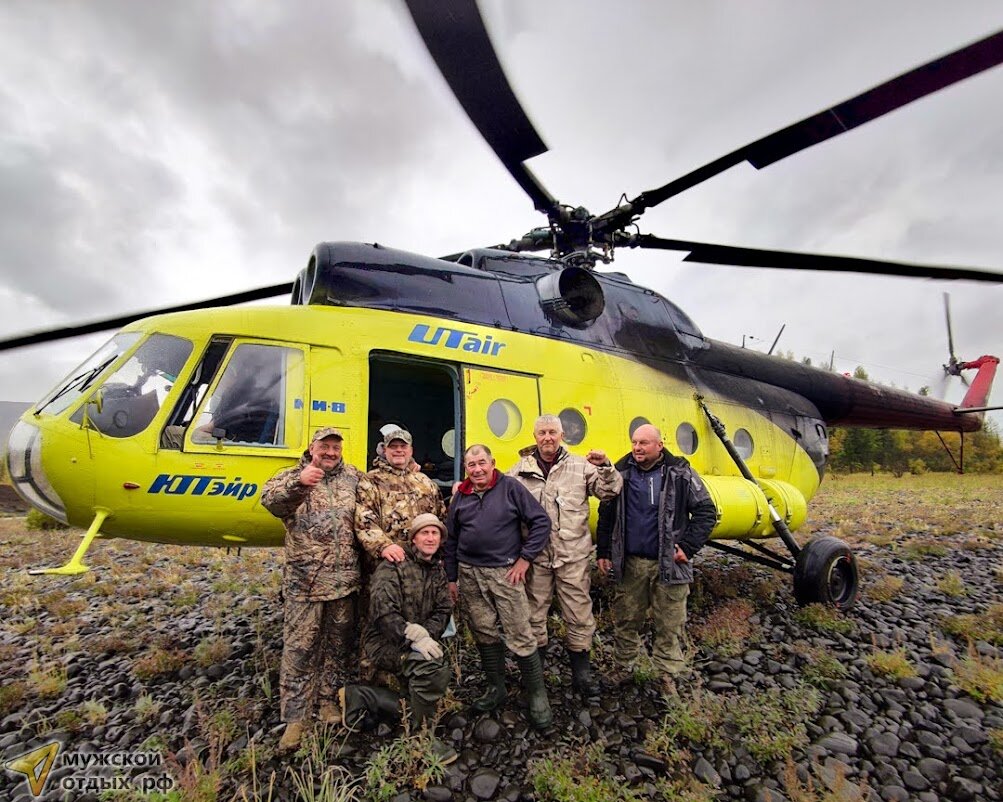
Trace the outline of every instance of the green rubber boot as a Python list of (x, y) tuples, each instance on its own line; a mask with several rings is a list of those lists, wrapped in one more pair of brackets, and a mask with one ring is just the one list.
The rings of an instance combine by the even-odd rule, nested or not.
[(523, 686), (526, 692), (529, 705), (529, 719), (531, 724), (538, 729), (546, 729), (552, 725), (552, 715), (545, 686), (541, 660), (538, 653), (534, 651), (531, 655), (517, 658), (521, 672)]
[(488, 686), (486, 693), (474, 701), (472, 707), (479, 712), (490, 712), (501, 706), (507, 698), (507, 692), (505, 682), (505, 645), (499, 642), (491, 644), (479, 645), (482, 667)]

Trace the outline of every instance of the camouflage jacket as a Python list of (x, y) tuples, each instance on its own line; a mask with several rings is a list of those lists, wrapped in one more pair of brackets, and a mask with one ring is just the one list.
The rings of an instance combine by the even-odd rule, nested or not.
[(411, 470), (394, 468), (382, 456), (375, 460), (376, 467), (360, 479), (357, 490), (357, 503), (355, 511), (355, 530), (359, 543), (374, 560), (380, 560), (383, 548), (394, 543), (404, 546), (410, 542), (409, 526), (415, 516), (422, 513), (431, 513), (444, 520), (445, 508), (438, 486), (425, 474)]
[(425, 627), (434, 640), (440, 640), (451, 613), (451, 605), (440, 551), (430, 562), (419, 559), (413, 545), (405, 546), (407, 558), (401, 563), (380, 562), (372, 577), (368, 620), (364, 629), (361, 650), (365, 660), (374, 663), (377, 668), (396, 673), (401, 670), (401, 660), (409, 653), (409, 644), (404, 637), (405, 623), (416, 623)]
[(597, 467), (580, 456), (573, 455), (561, 446), (553, 465), (545, 479), (536, 459), (536, 446), (521, 450), (521, 460), (508, 471), (508, 475), (520, 481), (544, 508), (552, 523), (551, 540), (534, 562), (551, 569), (589, 557), (592, 552), (593, 544), (589, 526), (589, 495), (608, 502), (619, 494), (623, 485), (622, 477), (613, 465)]
[(354, 518), (356, 502), (356, 487), (363, 474), (354, 467), (342, 462), (312, 488), (299, 483), (299, 474), (310, 461), (309, 455), (304, 455), (299, 464), (280, 473), (267, 482), (263, 488), (261, 504), (274, 515), (282, 519), (286, 527), (283, 593), (288, 598), (301, 601), (325, 601), (341, 598), (359, 590), (361, 581), (360, 562), (354, 532)]

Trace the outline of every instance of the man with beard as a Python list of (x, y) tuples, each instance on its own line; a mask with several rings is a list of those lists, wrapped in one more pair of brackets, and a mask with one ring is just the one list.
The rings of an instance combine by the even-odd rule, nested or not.
[(507, 473), (522, 483), (542, 505), (552, 522), (552, 531), (548, 544), (534, 561), (527, 576), (526, 591), (530, 607), (530, 621), (540, 652), (548, 646), (547, 616), (556, 591), (566, 629), (565, 645), (572, 671), (572, 686), (579, 694), (590, 695), (596, 692), (591, 676), (590, 651), (595, 628), (590, 591), (590, 559), (594, 548), (589, 527), (589, 495), (606, 502), (616, 497), (622, 488), (622, 478), (602, 450), (592, 450), (584, 457), (570, 454), (563, 446), (563, 425), (557, 415), (542, 415), (534, 423), (535, 446), (521, 451), (522, 459)]
[(338, 680), (352, 651), (356, 620), (356, 601), (361, 581), (359, 559), (354, 530), (356, 488), (362, 473), (342, 461), (343, 437), (336, 428), (323, 428), (315, 433), (299, 464), (286, 470), (267, 482), (262, 492), (262, 505), (286, 525), (283, 583), (283, 649), (280, 673), (280, 715), (287, 725), (278, 747), (283, 752), (297, 748), (307, 725), (319, 705), (318, 719), (327, 724), (342, 720), (337, 701)]

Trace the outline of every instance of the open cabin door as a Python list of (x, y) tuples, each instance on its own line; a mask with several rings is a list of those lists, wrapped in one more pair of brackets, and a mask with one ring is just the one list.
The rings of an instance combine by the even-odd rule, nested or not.
[(520, 448), (533, 444), (533, 425), (540, 412), (538, 381), (536, 376), (484, 369), (479, 367), (464, 365), (462, 369), (464, 408), (464, 449), (476, 443), (486, 444), (494, 454), (499, 470), (505, 470), (515, 462)]

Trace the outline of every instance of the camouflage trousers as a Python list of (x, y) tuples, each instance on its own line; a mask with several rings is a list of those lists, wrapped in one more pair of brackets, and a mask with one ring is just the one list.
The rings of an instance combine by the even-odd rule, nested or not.
[(534, 653), (538, 646), (530, 624), (529, 605), (525, 588), (522, 584), (513, 585), (506, 580), (507, 567), (479, 567), (460, 563), (458, 577), (459, 592), (468, 624), (477, 645), (497, 644), (501, 639), (516, 656), (525, 657)]
[(689, 584), (667, 584), (659, 582), (658, 560), (627, 556), (625, 562), (623, 579), (617, 588), (612, 608), (614, 623), (614, 659), (621, 668), (629, 669), (637, 659), (641, 644), (640, 632), (645, 622), (649, 609), (652, 613), (654, 633), (652, 659), (655, 666), (662, 674), (671, 675), (679, 673), (687, 669), (683, 648), (685, 640), (686, 602), (689, 591)]
[(336, 701), (338, 689), (348, 675), (348, 664), (354, 647), (356, 615), (356, 593), (342, 598), (328, 601), (302, 601), (285, 598), (283, 612), (283, 648), (280, 671), (280, 707), (282, 720), (286, 722), (307, 720), (312, 716), (319, 704)]
[(590, 591), (590, 560), (586, 558), (552, 568), (534, 563), (529, 570), (526, 583), (526, 593), (530, 608), (530, 623), (538, 646), (543, 647), (548, 643), (547, 618), (552, 600), (556, 594), (567, 630), (565, 641), (568, 649), (575, 651), (588, 651), (591, 647), (595, 628)]

